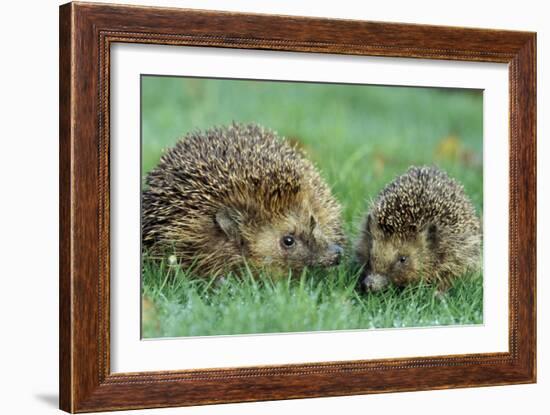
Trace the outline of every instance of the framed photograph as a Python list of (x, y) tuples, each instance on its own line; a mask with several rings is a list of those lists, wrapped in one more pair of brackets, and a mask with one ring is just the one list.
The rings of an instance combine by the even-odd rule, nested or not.
[(60, 408), (70, 413), (527, 383), (536, 382), (536, 33), (100, 4), (70, 3), (60, 7)]

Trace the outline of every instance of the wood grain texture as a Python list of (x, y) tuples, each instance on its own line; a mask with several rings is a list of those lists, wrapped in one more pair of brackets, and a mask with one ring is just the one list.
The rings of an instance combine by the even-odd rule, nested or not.
[(59, 296), (59, 347), (60, 351), (59, 372), (61, 377), (59, 402), (60, 407), (70, 411), (73, 407), (72, 386), (73, 382), (72, 373), (72, 324), (71, 317), (72, 313), (71, 262), (72, 248), (70, 231), (72, 222), (71, 217), (71, 148), (72, 134), (71, 121), (73, 117), (71, 104), (72, 100), (71, 87), (72, 24), (70, 8), (66, 7), (60, 9), (59, 68), (59, 75), (60, 79), (59, 92), (60, 111), (59, 116), (60, 146), (59, 169), (60, 173), (59, 180), (60, 195), (59, 204), (59, 236), (60, 250), (59, 267), (60, 273)]
[[(325, 396), (331, 396), (534, 382), (536, 375), (535, 323), (536, 261), (536, 37), (534, 33), (371, 22), (96, 4), (70, 3), (60, 8), (60, 407), (69, 412), (79, 412)], [(120, 374), (110, 372), (109, 299), (110, 248), (109, 243), (109, 91), (110, 45), (117, 42), (160, 44), (325, 53), (509, 63), (510, 72), (510, 312), (509, 353), (500, 353), (403, 359), (310, 363), (276, 366)]]

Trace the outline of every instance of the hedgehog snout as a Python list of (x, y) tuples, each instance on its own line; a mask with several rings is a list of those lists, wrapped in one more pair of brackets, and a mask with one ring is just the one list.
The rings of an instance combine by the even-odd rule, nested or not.
[(366, 291), (379, 291), (385, 288), (389, 285), (389, 278), (383, 275), (377, 274), (368, 274), (361, 280), (361, 287)]
[(328, 248), (328, 254), (331, 259), (330, 261), (330, 265), (332, 266), (339, 265), (340, 262), (343, 255), (343, 248), (339, 245), (335, 244), (331, 244)]

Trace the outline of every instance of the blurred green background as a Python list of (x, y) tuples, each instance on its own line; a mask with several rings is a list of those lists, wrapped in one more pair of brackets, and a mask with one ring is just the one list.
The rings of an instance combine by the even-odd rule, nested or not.
[[(482, 215), (483, 189), (482, 163), (483, 105), (482, 91), (433, 88), (355, 85), (142, 76), (142, 177), (157, 164), (164, 149), (171, 146), (189, 131), (237, 122), (252, 122), (264, 125), (300, 146), (315, 163), (342, 205), (347, 235), (352, 241), (369, 202), (387, 183), (412, 165), (435, 164), (463, 183), (478, 212)], [(259, 311), (243, 308), (243, 322), (233, 328), (221, 322), (220, 316), (239, 299), (210, 296), (207, 302), (197, 291), (197, 298), (205, 301), (199, 318), (207, 321), (200, 327), (187, 332), (183, 325), (194, 325), (193, 309), (185, 308), (190, 297), (189, 290), (167, 292), (169, 284), (156, 285), (165, 275), (155, 275), (154, 265), (148, 264), (148, 271), (144, 278), (144, 293), (156, 322), (148, 332), (150, 336), (285, 331), (285, 326), (274, 322), (273, 311), (269, 317), (271, 323), (262, 324)], [(439, 313), (448, 313), (436, 304), (428, 319), (421, 312), (418, 319), (408, 319), (406, 325), (425, 324), (430, 318), (439, 324), (480, 322), (482, 318), (481, 275), (473, 285), (462, 290), (459, 301), (476, 304), (466, 320), (459, 302), (447, 320), (438, 317)], [(362, 308), (366, 320), (357, 320), (348, 328), (359, 328), (375, 310), (370, 310), (347, 288), (354, 281), (347, 281), (342, 287)], [(412, 315), (408, 305), (385, 316), (379, 327), (392, 327), (391, 322), (404, 322), (401, 312)], [(291, 325), (289, 330), (331, 329), (330, 319), (320, 315), (325, 323), (321, 324), (313, 318), (309, 326)], [(311, 313), (316, 316), (321, 308), (330, 309), (323, 301), (310, 301)], [(282, 322), (293, 311), (280, 312)], [(174, 316), (184, 312), (184, 316), (179, 322)], [(395, 304), (401, 303), (399, 297), (391, 297)], [(260, 304), (258, 310), (265, 310), (266, 302)], [(163, 322), (169, 320), (171, 328), (164, 327)], [(337, 328), (349, 327), (339, 322)], [(269, 301), (269, 295), (261, 301)]]

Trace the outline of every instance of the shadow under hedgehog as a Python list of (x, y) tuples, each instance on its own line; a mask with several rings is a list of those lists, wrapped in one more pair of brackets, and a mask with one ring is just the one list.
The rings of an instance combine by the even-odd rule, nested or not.
[(151, 256), (167, 257), (174, 255), (181, 266), (192, 267), (194, 275), (201, 276), (222, 275), (228, 272), (237, 271), (248, 265), (268, 270), (276, 275), (301, 270), (307, 266), (331, 266), (339, 263), (344, 241), (340, 205), (332, 195), (330, 189), (312, 163), (277, 134), (256, 124), (233, 124), (229, 126), (190, 133), (162, 155), (159, 164), (146, 176), (146, 186), (142, 196), (142, 239), (144, 247)]

